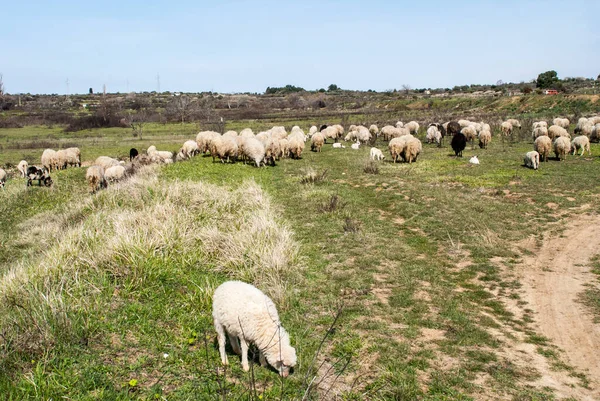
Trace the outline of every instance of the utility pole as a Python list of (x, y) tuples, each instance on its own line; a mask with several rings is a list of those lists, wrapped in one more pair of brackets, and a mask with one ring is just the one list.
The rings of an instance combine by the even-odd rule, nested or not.
[(69, 100), (69, 94), (70, 90), (69, 85), (69, 80), (67, 77), (66, 82), (67, 91), (66, 94), (66, 100)]
[(156, 81), (157, 79), (157, 93), (160, 93), (160, 76), (157, 72)]

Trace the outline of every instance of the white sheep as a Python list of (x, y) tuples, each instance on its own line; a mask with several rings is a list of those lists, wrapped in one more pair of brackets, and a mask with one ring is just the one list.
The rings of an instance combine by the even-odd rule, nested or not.
[(492, 136), (490, 131), (486, 130), (482, 130), (478, 135), (479, 141), (479, 147), (483, 149), (487, 149), (487, 147), (491, 141)]
[(315, 132), (311, 137), (311, 149), (312, 151), (321, 152), (321, 149), (324, 143), (324, 136), (319, 132)]
[(358, 142), (354, 143), (351, 146), (352, 149), (357, 150), (360, 148), (360, 143)]
[(554, 141), (554, 152), (556, 156), (559, 160), (565, 160), (566, 156), (571, 150), (571, 146), (570, 142), (568, 138), (563, 136), (558, 136)]
[(0, 168), (0, 186), (3, 190), (5, 188), (5, 184), (7, 179), (7, 173), (4, 169)]
[(318, 133), (318, 128), (314, 125), (310, 127), (309, 132), (309, 136), (311, 136), (315, 134), (317, 131)]
[(565, 137), (569, 139), (571, 138), (570, 134), (568, 133), (566, 129), (558, 125), (552, 125), (552, 126), (548, 128), (548, 135), (551, 140), (553, 140), (558, 137)]
[(110, 183), (118, 181), (123, 179), (126, 175), (126, 169), (124, 166), (120, 165), (116, 165), (108, 168), (104, 171), (104, 176), (107, 182)]
[(584, 156), (583, 155), (587, 149), (588, 155), (591, 155), (590, 144), (589, 139), (587, 136), (583, 135), (582, 136), (578, 136), (574, 138), (571, 142), (571, 146), (572, 148), (571, 152), (574, 156), (577, 152), (577, 150), (581, 149), (581, 153), (580, 156)]
[(475, 155), (473, 156), (469, 159), (469, 163), (476, 165), (479, 165), (480, 163), (480, 162), (477, 156)]
[(253, 133), (252, 129), (248, 128), (246, 128), (241, 131), (240, 130), (239, 136), (242, 137), (248, 138), (250, 137), (254, 137), (254, 133)]
[(52, 149), (45, 149), (42, 154), (41, 158), (41, 162), (42, 166), (50, 171), (56, 167), (56, 153), (57, 152)]
[(404, 128), (408, 129), (410, 134), (413, 135), (418, 135), (419, 125), (416, 121), (410, 121), (410, 122), (404, 125), (405, 126), (400, 128)]
[(474, 126), (470, 125), (463, 128), (462, 127), (461, 133), (466, 136), (467, 141), (474, 141), (474, 140), (477, 136), (477, 132)]
[(107, 182), (105, 178), (105, 173), (104, 175), (105, 170), (102, 166), (94, 165), (89, 167), (86, 173), (86, 179), (90, 188), (90, 192), (94, 193), (100, 189), (107, 187)]
[(396, 128), (403, 128), (404, 126), (404, 125), (402, 121), (397, 121), (395, 125)]
[(25, 178), (27, 174), (28, 164), (28, 162), (24, 160), (21, 160), (17, 166), (17, 168), (21, 174), (23, 178)]
[(229, 136), (221, 136), (212, 140), (210, 147), (210, 152), (214, 162), (216, 158), (220, 159), (222, 163), (229, 162), (237, 157), (238, 153), (238, 149), (236, 141), (233, 137)]
[(186, 159), (192, 157), (193, 157), (200, 153), (200, 149), (196, 141), (192, 140), (185, 141), (181, 149), (181, 152)]
[(516, 128), (521, 129), (521, 125), (519, 121), (515, 119), (510, 119), (506, 120), (508, 122), (512, 125), (513, 129)]
[(300, 158), (305, 148), (304, 136), (297, 133), (295, 134), (291, 134), (288, 138), (288, 149), (291, 157), (296, 159)]
[(404, 161), (409, 163), (416, 162), (417, 158), (422, 151), (422, 145), (421, 141), (417, 138), (411, 135), (402, 136), (407, 138), (405, 144), (403, 152), (401, 155), (403, 157)]
[(372, 124), (369, 128), (369, 133), (370, 131), (371, 135), (377, 137), (379, 134), (379, 130), (377, 126), (378, 125)]
[(95, 160), (94, 165), (99, 166), (100, 166), (105, 170), (109, 168), (110, 167), (115, 166), (120, 164), (119, 160), (106, 156), (100, 156)]
[(527, 167), (537, 170), (539, 166), (540, 162), (540, 154), (536, 151), (530, 151), (525, 154), (524, 161), (524, 165)]
[(370, 151), (370, 156), (371, 160), (375, 160), (376, 159), (379, 161), (385, 159), (385, 157), (380, 149), (373, 147), (372, 147)]
[(255, 344), (259, 351), (259, 359), (262, 366), (266, 366), (266, 361), (278, 371), (281, 376), (286, 377), (290, 374), (290, 369), (296, 365), (296, 351), (290, 344), (289, 335), (281, 325), (276, 307), (269, 297), (252, 285), (238, 281), (229, 281), (220, 285), (215, 291), (213, 297), (213, 318), (218, 341), (220, 354), (223, 365), (228, 365), (228, 360), (225, 350), (226, 332), (234, 353), (241, 354), (243, 371), (249, 371), (248, 354), (248, 348), (251, 343)]
[(238, 136), (238, 133), (236, 131), (230, 130), (226, 132), (222, 135), (225, 136), (226, 136), (234, 138)]
[(553, 125), (556, 125), (566, 129), (570, 128), (569, 127), (570, 122), (568, 119), (564, 118), (555, 118), (553, 121)]
[(255, 161), (256, 167), (258, 167), (265, 164), (265, 147), (261, 141), (256, 138), (247, 138), (244, 142), (243, 148), (244, 156), (249, 160)]
[(513, 129), (513, 125), (508, 121), (505, 121), (501, 123), (501, 130), (502, 134), (506, 136), (510, 136), (512, 133)]
[(332, 147), (335, 148), (345, 148), (345, 146), (338, 142), (339, 143), (333, 143)]
[(437, 127), (438, 126), (432, 125), (427, 128), (427, 132), (426, 137), (427, 143), (437, 143), (439, 146), (441, 143), (442, 137), (441, 133)]
[(214, 139), (221, 136), (221, 134), (217, 132), (213, 131), (202, 131), (197, 134), (196, 139), (197, 144), (201, 153), (203, 154), (210, 150), (210, 145)]
[(471, 121), (470, 121), (466, 119), (459, 119), (458, 122), (459, 126), (460, 124), (461, 129), (471, 125), (472, 124)]
[(538, 126), (534, 128), (532, 134), (532, 139), (534, 140), (540, 136), (548, 136), (548, 128), (544, 126)]
[(534, 150), (539, 153), (543, 161), (547, 161), (549, 156), (552, 149), (552, 140), (547, 136), (539, 136), (534, 142)]

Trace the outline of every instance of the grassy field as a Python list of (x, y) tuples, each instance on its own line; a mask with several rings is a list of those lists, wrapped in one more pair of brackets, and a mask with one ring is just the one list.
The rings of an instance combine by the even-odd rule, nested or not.
[[(448, 146), (425, 145), (417, 164), (378, 163), (375, 174), (366, 173), (369, 146), (356, 151), (325, 146), (322, 153), (305, 152), (301, 160), (281, 160), (276, 167), (255, 168), (248, 165), (213, 163), (209, 156), (146, 170), (133, 179), (92, 196), (87, 193), (83, 168), (53, 173), (55, 187), (26, 189), (23, 179), (12, 179), (0, 196), (0, 273), (0, 392), (8, 399), (378, 399), (465, 400), (483, 399), (554, 400), (553, 390), (536, 382), (542, 376), (537, 366), (521, 365), (505, 355), (519, 337), (536, 346), (540, 355), (575, 379), (573, 387), (587, 387), (587, 376), (565, 363), (550, 342), (538, 334), (529, 315), (514, 315), (504, 300), (520, 301), (514, 271), (521, 257), (517, 242), (527, 238), (541, 239), (541, 228), (557, 232), (585, 205), (594, 205), (600, 194), (600, 148), (593, 144), (591, 157), (569, 156), (565, 162), (548, 161), (537, 172), (522, 167), (522, 155), (533, 147), (530, 142), (502, 143), (496, 135), (488, 150), (467, 148), (462, 159), (454, 157)], [(283, 381), (273, 372), (255, 365), (250, 373), (243, 372), (237, 357), (226, 370), (221, 367), (210, 314), (212, 290), (228, 277), (252, 282), (273, 298), (300, 357), (294, 375)], [(23, 149), (31, 142), (76, 143), (88, 161), (101, 154), (125, 156), (132, 145), (142, 149), (153, 143), (173, 151), (196, 133), (194, 126), (156, 125), (140, 141), (121, 129), (97, 130), (84, 134), (62, 134), (59, 129), (32, 128), (0, 130), (0, 164), (38, 158), (43, 149)], [(590, 290), (585, 301), (597, 312), (598, 294)], [(476, 167), (467, 161), (476, 154), (482, 163)], [(303, 184), (315, 172), (321, 179)], [(233, 123), (226, 129), (240, 129), (244, 123)]]

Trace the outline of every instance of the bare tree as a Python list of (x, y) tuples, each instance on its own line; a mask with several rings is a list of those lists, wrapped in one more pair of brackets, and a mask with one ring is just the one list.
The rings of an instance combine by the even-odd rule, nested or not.
[(405, 93), (407, 96), (409, 92), (412, 88), (411, 86), (407, 84), (404, 84), (403, 83), (402, 88), (405, 92)]
[(135, 111), (130, 109), (128, 112), (128, 117), (126, 118), (126, 122), (132, 129), (132, 133), (134, 137), (139, 137), (140, 140), (143, 140), (144, 129), (148, 122), (150, 118), (151, 112), (150, 108), (151, 104), (149, 100), (145, 98), (140, 98), (135, 100), (134, 105)]
[(3, 83), (3, 75), (4, 74), (0, 73), (0, 96), (4, 96), (5, 92), (4, 84)]
[(198, 104), (195, 98), (192, 98), (186, 95), (177, 95), (179, 96), (174, 96), (172, 100), (168, 103), (167, 108), (167, 113), (174, 117), (183, 124), (194, 116), (198, 111)]

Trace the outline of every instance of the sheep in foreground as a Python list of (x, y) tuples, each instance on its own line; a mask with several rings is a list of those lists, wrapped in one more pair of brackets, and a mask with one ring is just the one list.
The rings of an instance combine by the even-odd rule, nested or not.
[(265, 148), (262, 142), (255, 138), (247, 138), (244, 143), (243, 148), (244, 155), (246, 159), (250, 160), (255, 162), (256, 166), (260, 168), (261, 164), (265, 165)]
[(7, 178), (7, 173), (4, 169), (0, 168), (0, 186), (3, 190), (4, 189)]
[(106, 169), (104, 173), (104, 177), (107, 182), (107, 183), (111, 183), (119, 181), (126, 177), (126, 169), (125, 167), (121, 165), (116, 165), (118, 166), (113, 166)]
[(401, 155), (405, 162), (411, 163), (416, 162), (418, 157), (422, 151), (422, 144), (420, 140), (412, 135), (408, 135), (403, 138), (407, 138), (404, 147), (403, 151)]
[(261, 366), (265, 367), (268, 363), (277, 370), (282, 377), (287, 377), (291, 370), (296, 364), (296, 351), (290, 344), (289, 335), (281, 325), (276, 307), (271, 299), (258, 289), (252, 285), (238, 281), (229, 281), (220, 285), (215, 291), (213, 297), (213, 318), (218, 341), (220, 354), (223, 365), (228, 365), (228, 359), (225, 352), (226, 332), (233, 350), (237, 355), (241, 354), (243, 371), (249, 371), (248, 354), (249, 343), (254, 343), (258, 349)]
[[(454, 151), (456, 156), (458, 157), (462, 157), (462, 153), (466, 146), (467, 140), (465, 136), (465, 135), (460, 132), (458, 132), (453, 135), (451, 142), (451, 146)], [(448, 127), (450, 128), (450, 124)]]
[(589, 138), (587, 136), (583, 135), (582, 136), (578, 136), (574, 138), (571, 142), (572, 151), (570, 152), (574, 155), (576, 154), (579, 149), (581, 149), (581, 152), (580, 157), (581, 155), (582, 157), (586, 150), (590, 156), (591, 154)]
[(375, 160), (376, 159), (379, 161), (383, 160), (385, 157), (380, 149), (373, 147), (372, 147), (370, 151), (370, 156), (371, 160)]
[(547, 161), (549, 156), (552, 149), (552, 140), (547, 136), (539, 136), (534, 142), (534, 150), (540, 154), (542, 161)]
[(265, 162), (269, 163), (273, 166), (275, 166), (275, 161), (280, 159), (282, 152), (280, 144), (280, 141), (274, 138), (272, 138), (267, 141), (265, 148)]
[(404, 150), (404, 148), (406, 140), (405, 137), (407, 136), (401, 136), (403, 137), (392, 138), (389, 143), (388, 146), (393, 163), (396, 163), (398, 159), (401, 155)]
[(548, 135), (551, 140), (553, 140), (558, 137), (565, 137), (569, 139), (570, 139), (570, 135), (567, 131), (567, 130), (562, 127), (558, 125), (552, 125), (552, 126), (548, 128)]
[(53, 183), (53, 182), (49, 174), (49, 170), (43, 166), (42, 168), (35, 166), (29, 166), (27, 172), (27, 187), (32, 186), (34, 180), (38, 180), (38, 186), (41, 186), (43, 181), (45, 187), (50, 187)]
[(554, 118), (553, 123), (553, 125), (556, 125), (566, 129), (569, 127), (570, 122), (568, 119), (564, 118)]
[(554, 152), (558, 160), (565, 160), (566, 156), (571, 150), (571, 146), (570, 142), (568, 138), (563, 136), (560, 136), (555, 139), (553, 144), (554, 148)]
[(320, 152), (322, 147), (324, 143), (324, 136), (319, 132), (316, 133), (311, 136), (311, 151)]
[(230, 136), (220, 136), (212, 140), (210, 147), (210, 152), (214, 162), (216, 158), (220, 159), (222, 163), (229, 162), (236, 158), (238, 154), (238, 148), (235, 139)]
[(105, 170), (102, 166), (94, 165), (89, 167), (86, 173), (86, 179), (90, 188), (90, 191), (92, 194), (103, 188), (107, 188), (107, 182), (105, 178)]
[(531, 152), (527, 152), (524, 158), (524, 165), (535, 170), (537, 170), (539, 166), (540, 160), (540, 154), (536, 151), (529, 151)]
[(301, 138), (297, 135), (292, 135), (288, 138), (289, 144), (289, 148), (290, 157), (296, 159), (302, 158), (301, 157), (303, 150), (304, 152), (305, 144), (302, 138)]
[(17, 168), (21, 174), (23, 178), (26, 177), (28, 166), (28, 162), (24, 160), (21, 160), (17, 166)]
[(479, 140), (479, 147), (483, 149), (487, 149), (487, 147), (491, 141), (492, 136), (490, 131), (486, 130), (482, 130), (479, 134), (478, 136)]

